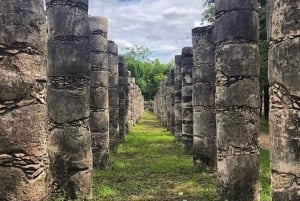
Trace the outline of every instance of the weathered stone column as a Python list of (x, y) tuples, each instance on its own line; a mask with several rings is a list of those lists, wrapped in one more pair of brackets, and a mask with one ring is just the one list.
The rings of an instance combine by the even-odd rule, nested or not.
[(90, 54), (91, 58), (91, 75), (90, 98), (90, 124), (92, 136), (93, 167), (103, 169), (108, 166), (109, 150), (109, 92), (108, 94), (109, 79), (108, 58), (107, 53), (108, 39), (107, 41), (108, 22), (106, 18), (102, 17), (89, 17), (89, 23), (91, 32), (90, 39), (90, 44), (91, 50)]
[(215, 54), (213, 32), (213, 26), (208, 26), (204, 27), (197, 27), (192, 30), (193, 54), (193, 60), (194, 64), (193, 71), (193, 156), (194, 164), (204, 168), (208, 171), (216, 170), (217, 160), (216, 135), (216, 124), (215, 101), (215, 76), (216, 78), (215, 69)]
[(131, 73), (132, 72), (128, 71), (128, 78), (127, 76), (128, 86), (127, 84), (128, 90), (127, 96), (128, 102), (127, 119), (127, 134), (130, 131), (133, 125), (132, 117), (133, 115), (133, 103), (132, 105), (133, 101), (133, 79), (131, 75)]
[(171, 108), (172, 110), (171, 106), (172, 102), (171, 101), (171, 77), (170, 72), (171, 74), (170, 70), (167, 76), (165, 86), (166, 84), (166, 99), (167, 115), (167, 119), (166, 126), (167, 130), (171, 132)]
[(162, 123), (163, 127), (167, 127), (168, 120), (167, 105), (167, 78), (165, 78), (162, 82), (162, 111), (163, 115), (162, 118)]
[(136, 83), (135, 78), (133, 78), (133, 95), (132, 93), (133, 101), (133, 125), (135, 125), (138, 119), (139, 112), (141, 109), (141, 103), (139, 102), (141, 99), (141, 97), (139, 93), (138, 92), (138, 88), (139, 88), (137, 84)]
[(182, 56), (180, 55), (176, 55), (175, 58), (174, 80), (174, 105), (175, 123), (175, 138), (177, 141), (181, 141), (182, 139), (182, 110), (181, 99), (182, 93), (181, 95), (182, 85), (182, 79), (181, 70)]
[(17, 0), (0, 1), (0, 110), (0, 200), (7, 201), (13, 200), (40, 201), (45, 200), (49, 194), (49, 161), (47, 153), (47, 141), (48, 137), (47, 120), (47, 108), (45, 99), (46, 95), (46, 65), (45, 61), (46, 39), (46, 28), (45, 24), (46, 20), (42, 2), (38, 0), (29, 0), (25, 1)]
[(274, 0), (268, 2), (269, 13), (268, 14), (268, 28), (269, 50), (269, 72), (270, 94), (270, 124), (271, 146), (271, 160), (272, 182), (272, 201), (300, 200), (300, 140), (299, 136), (300, 114), (300, 87), (299, 83), (300, 77), (300, 64), (299, 60), (300, 56), (300, 30), (299, 11), (300, 1), (284, 1)]
[(119, 96), (119, 139), (120, 141), (124, 141), (127, 130), (126, 129), (126, 121), (127, 107), (126, 101), (128, 89), (127, 84), (127, 75), (126, 77), (127, 69), (124, 60), (125, 59), (121, 56), (120, 55), (118, 61), (119, 81), (119, 90), (118, 88)]
[(181, 100), (182, 108), (182, 140), (184, 151), (187, 153), (192, 154), (193, 148), (193, 114), (192, 95), (193, 83), (192, 79), (193, 65), (193, 49), (190, 47), (184, 47), (182, 50), (182, 64), (181, 68), (182, 80), (182, 96)]
[(110, 72), (109, 83), (109, 119), (110, 117), (109, 124), (109, 146), (110, 150), (115, 151), (117, 150), (119, 143), (119, 94), (118, 89), (119, 81), (118, 60), (118, 48), (115, 42), (111, 41), (108, 41), (108, 63)]
[(161, 81), (159, 85), (159, 86), (158, 92), (159, 91), (158, 95), (159, 93), (158, 98), (158, 116), (161, 123), (162, 123), (163, 119), (163, 108), (162, 110), (163, 102), (163, 91), (162, 93), (163, 89), (162, 91), (163, 82)]
[(125, 92), (126, 90), (125, 99), (125, 117), (126, 127), (126, 131), (125, 136), (130, 130), (130, 126), (131, 110), (130, 106), (131, 107), (130, 103), (131, 99), (130, 95), (131, 89), (130, 90), (131, 82), (131, 72), (129, 71), (128, 70), (127, 64), (125, 62), (126, 71), (125, 76), (126, 74), (126, 80), (127, 84), (125, 86)]
[(175, 134), (175, 111), (174, 106), (175, 108), (174, 89), (175, 77), (174, 73), (174, 69), (175, 68), (171, 69), (170, 74), (170, 103), (171, 101), (170, 106), (171, 104), (170, 113), (170, 131), (174, 136)]
[(46, 0), (48, 23), (48, 81), (49, 79), (47, 101), (50, 126), (50, 140), (49, 151), (51, 172), (53, 176), (54, 182), (57, 186), (65, 195), (66, 199), (92, 199), (92, 163), (91, 140), (91, 134), (89, 126), (89, 115), (90, 105), (89, 101), (90, 89), (90, 72), (89, 41), (88, 0), (82, 0), (79, 2), (76, 0), (64, 1), (66, 0)]
[(137, 121), (138, 117), (138, 114), (140, 107), (139, 108), (140, 104), (138, 101), (140, 101), (140, 97), (137, 90), (138, 90), (138, 87), (135, 82), (135, 78), (132, 79), (134, 79), (133, 92), (134, 90), (133, 95), (133, 104), (132, 102), (133, 106), (133, 124), (135, 125)]
[(216, 21), (215, 26), (216, 42), (216, 118), (218, 159), (217, 164), (218, 171), (217, 178), (217, 191), (220, 200), (232, 200), (255, 201), (259, 201), (259, 149), (258, 145), (259, 125), (259, 109), (260, 105), (259, 90), (259, 52), (257, 43), (258, 41), (258, 18), (256, 10), (257, 4), (257, 0), (236, 1), (238, 0), (216, 0)]

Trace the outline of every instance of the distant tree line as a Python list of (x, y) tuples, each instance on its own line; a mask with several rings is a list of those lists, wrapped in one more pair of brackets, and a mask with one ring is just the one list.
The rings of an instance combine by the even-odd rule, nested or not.
[(174, 61), (171, 61), (167, 64), (162, 64), (158, 59), (150, 60), (149, 57), (151, 53), (148, 48), (142, 46), (134, 45), (135, 46), (126, 48), (127, 52), (125, 53), (124, 58), (128, 66), (129, 71), (131, 71), (133, 77), (135, 77), (136, 83), (140, 88), (145, 99), (146, 100), (153, 100), (159, 85), (161, 81), (165, 78), (167, 74), (174, 65)]

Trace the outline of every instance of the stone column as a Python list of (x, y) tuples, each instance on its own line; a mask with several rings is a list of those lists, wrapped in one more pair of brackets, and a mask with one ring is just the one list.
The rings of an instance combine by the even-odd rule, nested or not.
[(163, 112), (162, 123), (163, 127), (167, 128), (168, 119), (167, 106), (167, 101), (168, 103), (167, 96), (167, 78), (165, 78), (162, 82), (162, 100), (163, 98), (162, 105), (162, 114)]
[(171, 99), (171, 77), (170, 72), (171, 74), (170, 70), (169, 72), (166, 79), (166, 99), (167, 115), (167, 119), (166, 126), (167, 130), (171, 132), (171, 102), (172, 104)]
[(174, 136), (175, 134), (175, 113), (174, 106), (175, 108), (174, 89), (174, 84), (175, 80), (174, 69), (175, 68), (171, 69), (170, 74), (170, 103), (171, 101), (170, 106), (171, 104), (170, 113), (170, 131)]
[(177, 141), (181, 141), (182, 139), (182, 110), (181, 99), (182, 93), (181, 95), (182, 85), (181, 66), (182, 60), (182, 56), (180, 55), (176, 55), (175, 58), (174, 80), (174, 106), (175, 124), (175, 138)]
[(193, 54), (193, 60), (194, 64), (193, 71), (193, 158), (195, 166), (203, 167), (208, 171), (212, 171), (216, 170), (217, 159), (216, 136), (216, 124), (215, 101), (215, 76), (216, 78), (215, 69), (215, 54), (213, 32), (213, 26), (207, 26), (205, 27), (197, 27), (192, 30)]
[(119, 143), (119, 96), (118, 87), (119, 83), (118, 58), (118, 48), (115, 42), (111, 41), (108, 41), (108, 63), (110, 72), (109, 81), (109, 119), (110, 117), (109, 124), (109, 146), (110, 150), (115, 151), (117, 150)]
[(132, 72), (128, 71), (128, 78), (127, 76), (128, 84), (128, 91), (127, 95), (128, 101), (127, 120), (127, 134), (130, 131), (133, 125), (133, 121), (132, 117), (133, 113), (133, 103), (132, 105), (133, 101), (133, 79), (131, 75), (131, 73)]
[(135, 78), (133, 78), (133, 91), (132, 95), (133, 103), (132, 101), (133, 109), (133, 127), (136, 124), (137, 120), (137, 114), (139, 109), (140, 109), (139, 107), (140, 103), (138, 102), (140, 99), (140, 97), (138, 93), (137, 92), (138, 87), (135, 82)]
[(163, 109), (162, 111), (163, 100), (162, 85), (163, 85), (162, 80), (159, 85), (159, 87), (158, 92), (159, 90), (158, 97), (158, 117), (161, 123), (162, 123), (163, 119)]
[(127, 74), (127, 69), (125, 65), (124, 58), (121, 56), (119, 56), (118, 62), (119, 80), (119, 91), (118, 89), (119, 95), (119, 139), (120, 141), (124, 141), (127, 130), (126, 129), (126, 118), (127, 108), (126, 104), (127, 88), (127, 79), (126, 72)]
[(193, 49), (190, 47), (186, 47), (182, 49), (182, 63), (181, 67), (182, 81), (182, 96), (181, 100), (182, 108), (182, 140), (184, 151), (187, 153), (192, 154), (193, 148), (193, 114), (192, 95), (193, 83), (192, 79), (193, 65)]
[(66, 1), (62, 0), (46, 0), (48, 23), (48, 94), (47, 98), (50, 133), (49, 151), (51, 172), (54, 180), (54, 184), (65, 194), (66, 199), (92, 199), (92, 163), (91, 140), (91, 134), (89, 126), (90, 105), (89, 101), (90, 87), (90, 68), (89, 45), (89, 34), (90, 36), (88, 17), (88, 0), (83, 0), (79, 2), (75, 0)]
[(93, 163), (94, 168), (98, 168), (102, 169), (106, 168), (108, 164), (109, 152), (109, 99), (108, 89), (109, 81), (109, 77), (108, 60), (107, 51), (108, 41), (107, 39), (108, 23), (107, 19), (102, 17), (89, 17), (89, 22), (91, 33), (90, 37), (90, 41), (91, 53), (90, 52), (91, 60), (91, 75), (90, 98), (90, 124), (92, 136), (92, 141)]
[(131, 105), (130, 103), (131, 99), (130, 95), (131, 91), (131, 73), (132, 72), (128, 71), (128, 67), (127, 66), (125, 62), (126, 70), (126, 80), (127, 84), (125, 86), (125, 112), (126, 110), (125, 114), (126, 130), (125, 136), (130, 130), (130, 126), (131, 110)]
[(299, 9), (300, 1), (284, 1), (274, 0), (268, 2), (269, 13), (268, 14), (268, 29), (269, 51), (269, 72), (270, 94), (270, 123), (271, 149), (272, 197), (272, 201), (300, 200), (300, 140), (299, 136), (300, 116), (300, 87), (299, 83), (300, 77), (300, 23), (299, 19), (300, 15)]
[(259, 126), (259, 109), (260, 105), (259, 90), (259, 66), (258, 33), (257, 0), (240, 1), (234, 0), (216, 0), (216, 21), (215, 26), (216, 42), (216, 118), (218, 159), (217, 164), (218, 169), (217, 180), (217, 191), (220, 200), (232, 200), (255, 201), (259, 201), (259, 148), (258, 144)]
[(45, 61), (46, 39), (46, 28), (45, 24), (46, 20), (42, 2), (38, 0), (13, 0), (9, 1), (0, 1), (0, 110), (0, 200), (20, 200), (41, 201), (46, 199), (49, 194), (49, 161), (47, 153), (47, 142), (48, 138), (47, 119), (47, 108), (45, 99), (46, 95), (46, 65)]

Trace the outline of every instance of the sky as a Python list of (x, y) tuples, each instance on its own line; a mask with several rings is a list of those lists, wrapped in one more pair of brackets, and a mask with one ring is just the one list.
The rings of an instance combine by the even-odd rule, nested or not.
[(202, 14), (205, 9), (204, 4), (205, 0), (89, 0), (89, 14), (93, 16), (100, 16), (108, 18), (109, 25), (108, 36), (109, 40), (113, 40), (118, 44), (119, 52), (124, 53), (124, 48), (136, 45), (146, 47), (152, 52), (150, 59), (158, 58), (162, 63), (166, 63), (172, 60), (176, 54), (180, 54), (183, 47), (192, 46), (191, 29), (200, 25), (202, 18)]

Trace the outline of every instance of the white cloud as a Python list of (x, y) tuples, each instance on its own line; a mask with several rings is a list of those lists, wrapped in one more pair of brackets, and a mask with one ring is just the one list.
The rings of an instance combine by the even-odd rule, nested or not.
[(158, 57), (163, 63), (173, 59), (175, 54), (180, 54), (182, 47), (191, 46), (191, 29), (194, 27), (199, 25), (202, 18), (203, 6), (205, 0), (191, 0), (187, 1), (179, 0), (90, 0), (89, 10), (89, 14), (95, 16), (103, 16), (108, 18), (109, 22), (109, 39), (116, 41), (120, 48), (119, 49), (135, 44), (144, 46), (150, 49), (153, 53), (152, 57)]

